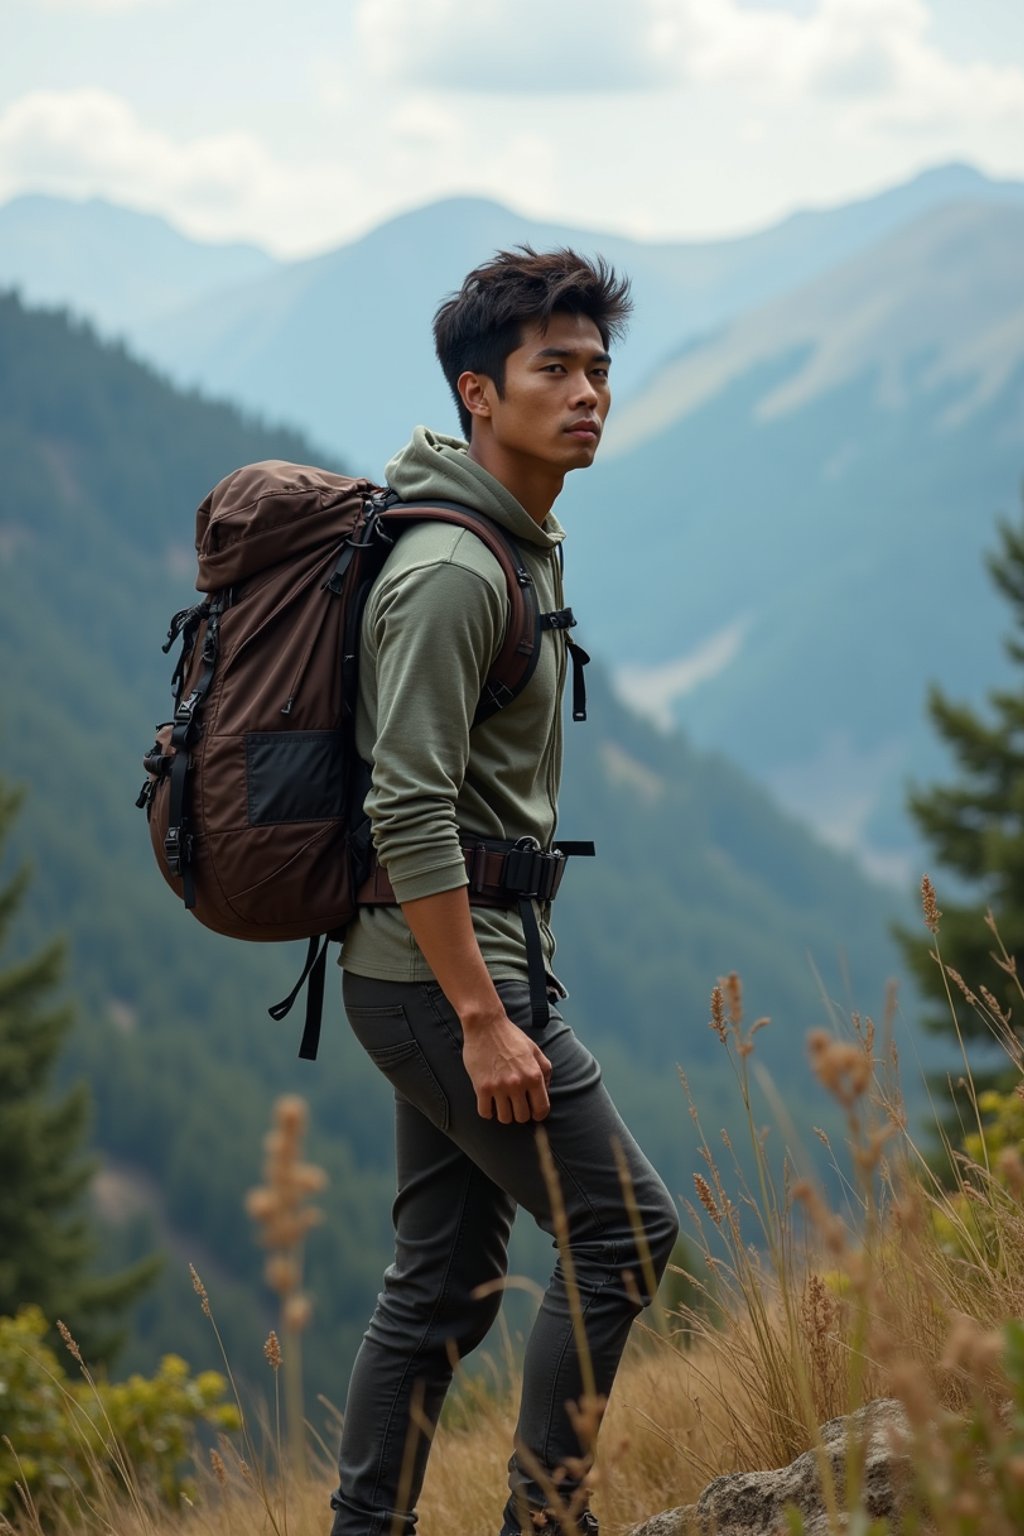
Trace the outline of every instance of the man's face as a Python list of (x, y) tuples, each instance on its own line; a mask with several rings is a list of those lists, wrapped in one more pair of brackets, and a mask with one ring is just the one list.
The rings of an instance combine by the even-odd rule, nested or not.
[(494, 444), (503, 454), (562, 473), (591, 464), (595, 456), (611, 401), (609, 374), (610, 359), (595, 323), (585, 316), (556, 312), (544, 328), (537, 322), (525, 327), (521, 344), (507, 357), (502, 397), (488, 380), (486, 392)]

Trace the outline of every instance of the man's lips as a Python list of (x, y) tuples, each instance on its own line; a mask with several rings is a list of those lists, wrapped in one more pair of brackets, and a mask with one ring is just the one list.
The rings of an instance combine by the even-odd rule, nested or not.
[(601, 428), (599, 422), (592, 420), (584, 420), (572, 424), (565, 429), (568, 434), (587, 440), (597, 441), (600, 436)]

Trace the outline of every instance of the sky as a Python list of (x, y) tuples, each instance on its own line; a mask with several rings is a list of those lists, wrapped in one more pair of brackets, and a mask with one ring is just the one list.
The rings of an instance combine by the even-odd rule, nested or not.
[(195, 238), (253, 241), (285, 257), (309, 255), (350, 240), (394, 214), (450, 194), (488, 195), (532, 216), (651, 239), (707, 238), (749, 232), (800, 208), (836, 205), (890, 186), (929, 166), (964, 160), (997, 177), (1024, 178), (1024, 3), (1020, 0), (0, 0), (0, 203), (23, 191), (106, 199), (161, 214)]

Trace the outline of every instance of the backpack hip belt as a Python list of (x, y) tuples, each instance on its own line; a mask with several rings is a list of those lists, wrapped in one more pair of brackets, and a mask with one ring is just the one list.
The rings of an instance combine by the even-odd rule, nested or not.
[[(543, 1028), (548, 1018), (547, 977), (534, 902), (551, 902), (557, 895), (569, 856), (593, 857), (596, 849), (592, 841), (561, 841), (548, 850), (542, 849), (535, 838), (526, 837), (515, 840), (461, 838), (468, 879), (468, 897), (471, 905), (493, 907), (518, 907), (523, 926), (534, 1028)], [(399, 905), (386, 871), (373, 853), (370, 873), (359, 890), (357, 900), (360, 906)]]

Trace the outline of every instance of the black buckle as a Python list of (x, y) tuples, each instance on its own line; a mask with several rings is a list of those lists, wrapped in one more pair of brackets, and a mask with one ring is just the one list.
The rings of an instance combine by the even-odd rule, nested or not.
[(177, 877), (181, 872), (181, 862), (180, 829), (176, 827), (170, 827), (167, 832), (164, 842), (164, 853), (170, 874)]
[(185, 866), (192, 862), (193, 835), (177, 827), (169, 827), (164, 842), (164, 852), (170, 874), (179, 878), (182, 874)]
[(567, 630), (577, 626), (577, 622), (571, 606), (563, 609), (547, 613), (540, 616), (540, 623), (542, 628), (554, 630)]
[(156, 779), (163, 778), (169, 770), (170, 765), (174, 758), (170, 755), (165, 755), (160, 744), (156, 743), (143, 758), (143, 766), (146, 772)]
[(502, 883), (505, 890), (522, 898), (550, 901), (559, 883), (564, 856), (559, 852), (544, 852), (533, 839), (523, 839), (506, 854)]

